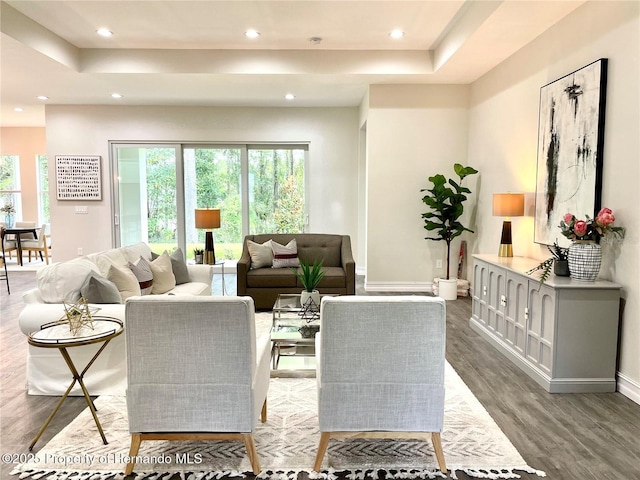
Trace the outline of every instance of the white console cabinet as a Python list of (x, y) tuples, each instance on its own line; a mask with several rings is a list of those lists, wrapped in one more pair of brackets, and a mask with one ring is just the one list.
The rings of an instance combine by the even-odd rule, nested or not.
[(537, 277), (524, 273), (537, 265), (539, 261), (522, 257), (499, 257), (495, 255), (474, 255), (471, 327), (550, 393), (611, 392), (616, 390), (616, 371), (620, 294), (621, 285), (606, 281), (582, 282), (552, 275), (543, 285)]

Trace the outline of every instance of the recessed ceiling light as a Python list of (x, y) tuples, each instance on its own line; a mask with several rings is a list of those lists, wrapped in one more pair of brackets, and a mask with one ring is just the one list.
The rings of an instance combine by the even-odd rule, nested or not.
[(18, 107), (14, 108), (14, 111), (17, 112), (23, 112), (24, 110), (24, 109), (20, 107)]
[(37, 99), (42, 100), (48, 100), (49, 98), (49, 97), (42, 95), (38, 96), (37, 95)]
[(112, 98), (117, 99), (123, 98), (123, 95), (118, 93), (112, 93), (111, 96)]
[(291, 100), (295, 99), (295, 95), (291, 93), (287, 93), (285, 96), (286, 101), (287, 100)]
[(397, 38), (401, 38), (404, 36), (404, 32), (402, 30), (398, 29), (393, 29), (389, 34), (390, 37), (397, 39)]
[(250, 29), (245, 32), (245, 36), (252, 39), (258, 38), (260, 35), (261, 34), (257, 31), (253, 29)]
[(99, 35), (105, 37), (111, 37), (113, 34), (113, 32), (106, 28), (101, 28), (96, 31), (96, 33)]

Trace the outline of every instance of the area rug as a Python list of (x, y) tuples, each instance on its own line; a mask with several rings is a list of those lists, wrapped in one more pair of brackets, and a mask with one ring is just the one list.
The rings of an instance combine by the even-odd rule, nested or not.
[[(311, 479), (420, 478), (447, 478), (438, 470), (431, 441), (382, 439), (331, 440), (321, 472), (312, 472), (319, 439), (316, 398), (316, 380), (308, 378), (272, 378), (268, 398), (268, 422), (257, 426), (255, 440), (263, 472), (257, 478), (280, 480), (295, 480), (302, 471)], [(95, 400), (99, 416), (109, 444), (103, 445), (88, 408), (39, 451), (33, 453), (33, 461), (19, 465), (12, 473), (22, 478), (57, 480), (101, 480), (122, 479), (130, 444), (125, 397), (102, 397)], [(451, 366), (446, 364), (446, 407), (442, 443), (451, 478), (457, 478), (456, 471), (478, 478), (519, 478), (517, 470), (545, 476), (544, 472), (531, 469)], [(243, 442), (182, 442), (146, 441), (141, 444), (135, 479), (168, 479), (177, 471), (184, 480), (218, 479), (224, 476), (253, 476)]]

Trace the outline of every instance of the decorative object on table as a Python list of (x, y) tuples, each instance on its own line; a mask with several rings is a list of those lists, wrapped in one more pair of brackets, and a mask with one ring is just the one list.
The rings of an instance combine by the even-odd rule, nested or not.
[[(556, 228), (564, 213), (569, 211), (588, 212), (594, 216), (600, 207), (601, 195), (607, 67), (607, 59), (600, 59), (541, 88), (540, 95), (534, 238), (535, 243), (551, 245), (556, 237)], [(561, 246), (568, 246), (569, 242), (561, 242)]]
[(553, 256), (543, 261), (537, 266), (526, 272), (529, 275), (539, 270), (543, 270), (540, 276), (540, 282), (543, 283), (548, 279), (551, 272), (551, 266), (553, 265), (554, 274), (557, 276), (569, 276), (568, 255), (569, 248), (560, 247), (557, 242), (554, 242), (553, 246), (547, 246), (548, 250)]
[(221, 224), (220, 213), (220, 209), (204, 208), (197, 208), (195, 211), (195, 227), (199, 229), (206, 229), (205, 240), (204, 258), (203, 262), (207, 264), (212, 265), (216, 263), (214, 247), (214, 243), (212, 229), (220, 228)]
[(292, 269), (292, 270), (303, 285), (304, 289), (301, 293), (301, 304), (304, 306), (308, 304), (308, 300), (311, 299), (317, 307), (320, 303), (320, 293), (316, 288), (326, 273), (322, 268), (323, 263), (322, 259), (319, 263), (314, 261), (313, 265), (310, 265), (309, 262), (301, 262), (299, 269)]
[(303, 304), (302, 302), (302, 307), (298, 314), (301, 318), (306, 320), (308, 324), (309, 323), (320, 318), (320, 302), (316, 303), (313, 297), (309, 296)]
[(590, 218), (589, 215), (585, 215), (586, 220), (578, 219), (571, 213), (566, 213), (561, 221), (559, 226), (563, 235), (573, 242), (569, 248), (568, 260), (571, 279), (587, 281), (594, 281), (599, 273), (602, 257), (600, 242), (602, 238), (611, 235), (624, 239), (625, 228), (613, 226), (615, 219), (613, 212), (608, 208), (602, 208), (595, 218)]
[(12, 203), (8, 203), (1, 207), (0, 210), (4, 213), (5, 217), (5, 227), (8, 228), (13, 228), (14, 224), (14, 216), (16, 212), (14, 205)]
[(524, 216), (524, 194), (520, 193), (500, 193), (493, 195), (493, 216), (498, 216), (505, 217), (503, 223), (499, 253), (499, 257), (513, 257), (512, 238), (511, 222), (510, 217), (515, 216)]
[(439, 280), (439, 289), (440, 297), (454, 301), (457, 297), (457, 279), (450, 279), (450, 253), (451, 241), (466, 231), (472, 233), (474, 232), (463, 225), (459, 220), (463, 213), (464, 209), (463, 205), (471, 191), (466, 187), (462, 186), (462, 182), (466, 176), (478, 173), (474, 168), (456, 163), (453, 168), (460, 180), (460, 184), (452, 179), (447, 179), (441, 173), (428, 178), (433, 185), (430, 189), (422, 189), (421, 192), (428, 191), (427, 195), (423, 196), (422, 201), (432, 210), (421, 215), (425, 223), (424, 228), (430, 232), (435, 231), (436, 236), (424, 237), (428, 240), (445, 241), (446, 245), (446, 278)]
[(85, 297), (81, 297), (76, 303), (70, 304), (72, 303), (62, 302), (65, 310), (65, 316), (60, 319), (60, 321), (69, 323), (70, 332), (75, 337), (84, 326), (93, 330), (93, 318), (92, 314), (96, 313), (100, 309), (96, 308), (90, 308)]
[(73, 201), (84, 200), (102, 200), (101, 187), (101, 156), (66, 156), (56, 156), (55, 170), (56, 178), (56, 199)]
[(198, 248), (194, 248), (193, 251), (194, 256), (194, 260), (196, 264), (203, 264), (204, 254), (204, 249)]

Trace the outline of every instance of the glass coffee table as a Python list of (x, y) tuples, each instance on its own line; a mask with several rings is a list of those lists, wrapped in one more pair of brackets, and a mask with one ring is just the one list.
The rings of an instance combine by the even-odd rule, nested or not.
[(295, 370), (315, 373), (315, 333), (319, 332), (320, 320), (319, 305), (301, 305), (301, 294), (279, 294), (274, 305), (271, 331), (272, 351), (272, 371), (279, 372)]

